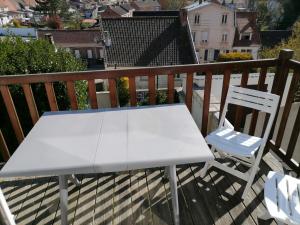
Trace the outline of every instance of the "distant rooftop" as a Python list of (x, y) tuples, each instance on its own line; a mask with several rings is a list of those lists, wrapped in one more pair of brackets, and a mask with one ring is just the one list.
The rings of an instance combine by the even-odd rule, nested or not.
[(133, 14), (134, 17), (141, 16), (148, 16), (146, 17), (155, 16), (163, 17), (166, 16), (179, 16), (179, 11), (177, 10), (161, 10), (159, 11), (134, 11)]
[(104, 30), (109, 31), (112, 41), (112, 46), (107, 51), (109, 66), (127, 67), (138, 66), (155, 66), (185, 64), (190, 64), (195, 63), (194, 58), (194, 52), (188, 36), (188, 33), (186, 27), (182, 27), (178, 16), (174, 17), (141, 17), (123, 18), (103, 19)]

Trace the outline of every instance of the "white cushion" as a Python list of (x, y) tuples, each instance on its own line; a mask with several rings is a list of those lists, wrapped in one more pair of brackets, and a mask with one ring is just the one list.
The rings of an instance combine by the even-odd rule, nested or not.
[(253, 156), (258, 149), (261, 144), (262, 140), (261, 138), (234, 131), (233, 129), (224, 127), (221, 127), (208, 135), (206, 138), (207, 143), (213, 146), (217, 149), (225, 152), (231, 155), (243, 156), (244, 157), (249, 157)]

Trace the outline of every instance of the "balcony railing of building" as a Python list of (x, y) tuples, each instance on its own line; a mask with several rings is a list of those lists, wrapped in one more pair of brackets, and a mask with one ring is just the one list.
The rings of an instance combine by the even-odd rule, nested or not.
[[(20, 144), (24, 138), (24, 134), (14, 102), (9, 88), (14, 85), (21, 85), (26, 100), (30, 115), (33, 125), (37, 122), (40, 116), (37, 108), (35, 99), (31, 87), (32, 84), (40, 83), (44, 85), (48, 101), (51, 111), (58, 111), (59, 109), (55, 92), (53, 86), (54, 82), (65, 82), (68, 97), (70, 101), (70, 109), (74, 110), (78, 110), (78, 103), (76, 95), (75, 85), (75, 81), (86, 80), (88, 85), (88, 92), (89, 106), (92, 110), (98, 108), (95, 84), (96, 79), (108, 79), (111, 107), (118, 107), (116, 84), (116, 79), (123, 77), (128, 77), (129, 81), (130, 106), (137, 106), (136, 81), (135, 77), (142, 76), (148, 76), (149, 105), (155, 105), (156, 94), (155, 75), (167, 75), (168, 81), (168, 92), (167, 90), (168, 103), (174, 103), (174, 76), (177, 74), (186, 74), (186, 85), (185, 102), (190, 111), (192, 109), (193, 87), (193, 78), (195, 73), (202, 73), (205, 78), (202, 123), (201, 131), (204, 136), (207, 134), (211, 91), (213, 73), (223, 74), (223, 80), (220, 111), (222, 111), (225, 101), (230, 81), (231, 75), (233, 71), (242, 71), (242, 74), (240, 86), (246, 87), (250, 71), (257, 70), (260, 74), (257, 85), (258, 90), (266, 91), (265, 88), (266, 75), (269, 70), (275, 71), (275, 74), (271, 92), (280, 95), (282, 100), (282, 98), (289, 73), (292, 73), (292, 81), (288, 91), (288, 95), (281, 119), (276, 139), (269, 141), (267, 148), (272, 150), (289, 166), (298, 173), (300, 172), (299, 164), (293, 159), (293, 155), (300, 129), (300, 110), (298, 111), (287, 149), (282, 149), (281, 144), (295, 94), (297, 90), (300, 77), (300, 62), (292, 60), (293, 50), (282, 50), (277, 58), (243, 61), (202, 64), (171, 66), (138, 68), (79, 72), (71, 72), (44, 74), (37, 74), (0, 76), (0, 89), (3, 100), (11, 124), (17, 140)], [(3, 159), (7, 161), (14, 149), (8, 149), (3, 133), (0, 131), (0, 146)], [(234, 125), (236, 130), (240, 130), (242, 118), (245, 114), (244, 108), (237, 108), (236, 111)], [(253, 111), (252, 116), (249, 133), (253, 135), (257, 124), (258, 115), (258, 111)], [(274, 133), (275, 123), (270, 136)]]

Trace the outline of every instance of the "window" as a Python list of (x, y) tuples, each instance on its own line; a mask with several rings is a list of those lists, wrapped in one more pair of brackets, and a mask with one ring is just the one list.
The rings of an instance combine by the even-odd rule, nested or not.
[(227, 19), (228, 15), (227, 14), (223, 14), (222, 17), (222, 24), (226, 24), (227, 23)]
[(252, 51), (251, 49), (247, 49), (247, 51), (246, 49), (247, 53), (250, 53), (251, 55)]
[(214, 60), (217, 60), (220, 52), (220, 50), (216, 49), (214, 51)]
[(241, 34), (240, 35), (240, 40), (251, 40), (252, 36), (252, 34), (250, 33), (243, 33)]
[(203, 43), (207, 43), (208, 41), (208, 32), (206, 31), (202, 31), (201, 34), (201, 42)]
[(241, 49), (241, 52), (244, 53), (247, 51), (245, 49)]
[(194, 24), (199, 24), (200, 22), (200, 15), (199, 14), (195, 14), (194, 20)]
[(196, 32), (193, 31), (192, 34), (192, 38), (193, 42), (195, 42), (196, 36)]
[(77, 59), (80, 58), (80, 51), (79, 50), (75, 50), (75, 56)]
[(227, 42), (227, 38), (228, 36), (227, 32), (226, 32), (222, 34), (222, 42)]
[(102, 58), (103, 60), (104, 56), (104, 50), (102, 49), (99, 50), (100, 58)]
[(92, 50), (88, 49), (90, 50), (87, 50), (87, 55), (88, 59), (92, 59), (93, 57)]
[(204, 60), (207, 61), (208, 59), (208, 49), (205, 49), (204, 56)]

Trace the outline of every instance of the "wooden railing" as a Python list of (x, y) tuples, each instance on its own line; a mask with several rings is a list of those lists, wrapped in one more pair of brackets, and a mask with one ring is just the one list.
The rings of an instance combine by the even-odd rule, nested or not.
[[(260, 74), (257, 86), (257, 89), (264, 91), (264, 86), (268, 70), (272, 69), (276, 71), (274, 81), (272, 88), (272, 93), (278, 94), (282, 97), (289, 70), (293, 70), (293, 81), (289, 91), (288, 99), (284, 111), (281, 122), (277, 140), (275, 142), (270, 142), (270, 148), (277, 153), (291, 166), (298, 171), (299, 169), (298, 165), (291, 159), (293, 154), (292, 150), (295, 145), (299, 131), (300, 117), (298, 112), (298, 114), (293, 133), (288, 150), (284, 153), (280, 148), (281, 141), (292, 102), (292, 96), (296, 89), (296, 84), (299, 80), (300, 63), (295, 61), (291, 60), (293, 52), (289, 50), (282, 50), (278, 58), (270, 59), (230, 62), (204, 64), (139, 68), (98, 71), (73, 72), (42, 74), (0, 76), (0, 91), (14, 132), (19, 143), (23, 142), (24, 134), (10, 91), (9, 87), (13, 85), (21, 85), (25, 96), (32, 122), (34, 124), (39, 120), (39, 114), (31, 87), (32, 84), (41, 83), (44, 85), (49, 105), (51, 111), (58, 111), (59, 109), (53, 84), (55, 82), (64, 82), (67, 89), (67, 94), (70, 101), (70, 109), (75, 110), (79, 109), (76, 94), (75, 81), (86, 80), (88, 85), (89, 108), (98, 109), (95, 84), (96, 79), (108, 79), (111, 107), (118, 107), (116, 84), (116, 79), (123, 77), (129, 77), (130, 106), (137, 106), (137, 99), (135, 78), (139, 76), (148, 76), (149, 104), (153, 105), (156, 101), (156, 94), (155, 75), (167, 75), (168, 83), (168, 90), (167, 94), (169, 103), (174, 103), (174, 74), (186, 74), (186, 85), (185, 102), (189, 110), (192, 110), (193, 87), (193, 78), (195, 73), (202, 73), (205, 77), (205, 81), (203, 105), (202, 126), (201, 130), (204, 136), (207, 132), (212, 81), (213, 74), (223, 74), (223, 80), (220, 111), (224, 110), (223, 109), (232, 73), (236, 71), (242, 71), (242, 77), (240, 85), (244, 87), (247, 86), (249, 72), (253, 70), (258, 70)], [(0, 147), (4, 160), (8, 160), (13, 149), (9, 151), (3, 134), (0, 129)], [(240, 130), (242, 118), (246, 114), (243, 108), (238, 107), (236, 110), (235, 123), (235, 129)], [(253, 111), (249, 134), (254, 134), (258, 116), (258, 112)]]

